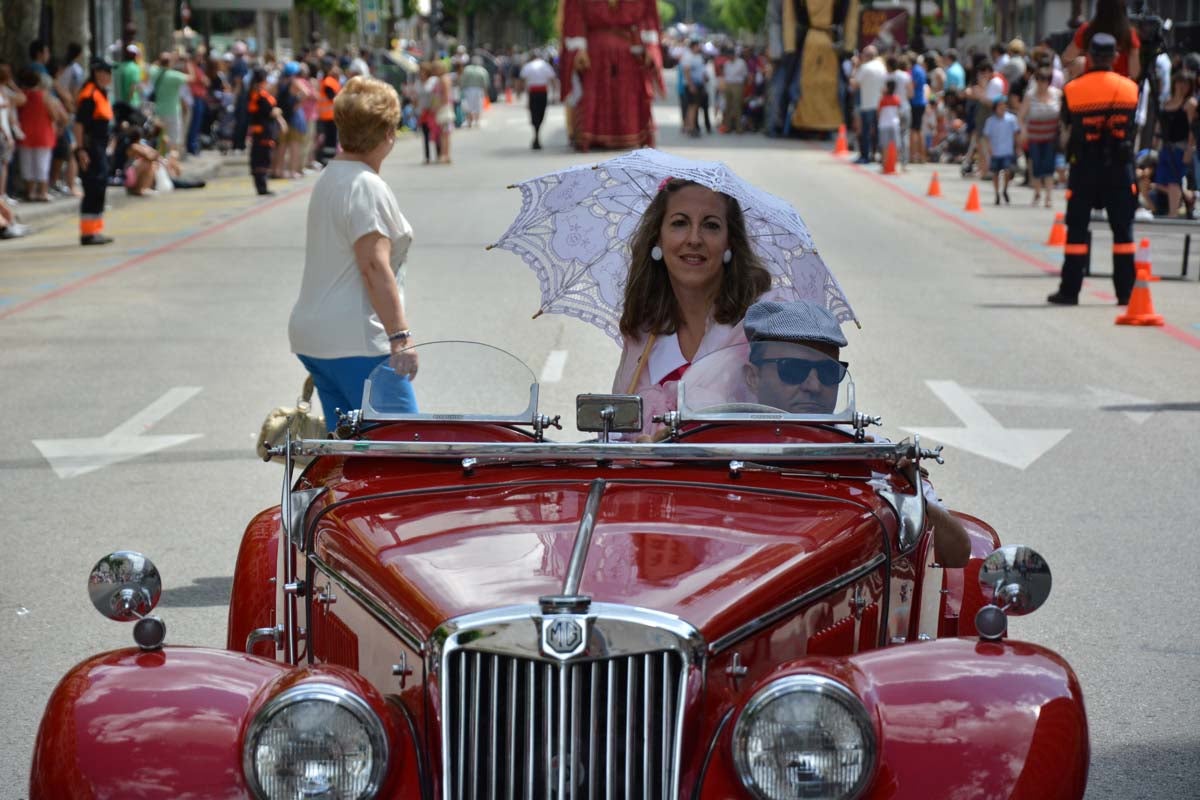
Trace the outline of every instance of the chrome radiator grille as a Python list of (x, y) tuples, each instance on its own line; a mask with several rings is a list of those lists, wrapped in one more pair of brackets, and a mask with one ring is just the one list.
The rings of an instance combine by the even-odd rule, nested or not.
[(458, 649), (447, 657), (448, 703), (444, 718), (448, 736), (446, 798), (516, 798), (556, 800), (622, 799), (667, 800), (674, 796), (673, 765), (682, 716), (678, 704), (683, 663), (679, 653), (668, 651), (562, 664)]

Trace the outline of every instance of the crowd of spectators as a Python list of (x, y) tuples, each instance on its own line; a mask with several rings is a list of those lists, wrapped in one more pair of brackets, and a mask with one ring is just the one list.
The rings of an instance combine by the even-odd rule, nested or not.
[(757, 49), (721, 39), (706, 41), (698, 37), (686, 39), (668, 39), (664, 42), (668, 62), (676, 65), (676, 86), (683, 122), (683, 133), (698, 138), (703, 134), (699, 123), (703, 120), (703, 133), (712, 134), (714, 116), (720, 134), (756, 132), (763, 130), (767, 86), (770, 79), (771, 63)]
[(1046, 40), (1030, 48), (1020, 38), (992, 45), (987, 51), (931, 51), (921, 54), (899, 48), (882, 53), (869, 46), (843, 62), (849, 90), (843, 110), (849, 129), (856, 133), (860, 164), (884, 159), (888, 142), (895, 142), (900, 166), (927, 161), (957, 164), (963, 177), (993, 182), (995, 204), (1009, 203), (1008, 182), (1014, 179), (1033, 190), (1029, 202), (1050, 207), (1055, 189), (1066, 186), (1068, 166), (1063, 150), (1061, 112), (1064, 83), (1086, 70), (1086, 44), (1093, 29), (1113, 33), (1120, 44), (1115, 70), (1142, 83), (1137, 164), (1139, 203), (1137, 218), (1195, 216), (1200, 173), (1195, 144), (1200, 133), (1200, 55), (1178, 47), (1149, 57), (1148, 75), (1140, 75), (1144, 56), (1137, 33), (1122, 13), (1107, 19), (1103, 2), (1092, 21), (1080, 27), (1061, 54)]

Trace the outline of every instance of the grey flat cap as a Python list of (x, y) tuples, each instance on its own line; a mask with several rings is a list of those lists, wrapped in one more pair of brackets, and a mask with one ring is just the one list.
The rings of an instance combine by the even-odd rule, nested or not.
[(1093, 35), (1089, 45), (1089, 53), (1093, 56), (1115, 56), (1117, 52), (1117, 40), (1111, 34), (1099, 32)]
[(823, 306), (806, 300), (788, 302), (760, 301), (750, 306), (744, 320), (744, 329), (749, 342), (766, 341), (782, 341), (799, 343), (821, 342), (843, 347), (848, 343), (842, 332), (839, 323), (832, 313)]

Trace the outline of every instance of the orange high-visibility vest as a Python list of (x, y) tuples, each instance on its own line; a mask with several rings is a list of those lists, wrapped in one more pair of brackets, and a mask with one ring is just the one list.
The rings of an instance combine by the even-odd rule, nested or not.
[(337, 78), (332, 75), (327, 75), (322, 81), (319, 88), (317, 104), (318, 118), (321, 121), (334, 121), (334, 116), (333, 99), (327, 96), (330, 92), (335, 96), (339, 92), (341, 87)]

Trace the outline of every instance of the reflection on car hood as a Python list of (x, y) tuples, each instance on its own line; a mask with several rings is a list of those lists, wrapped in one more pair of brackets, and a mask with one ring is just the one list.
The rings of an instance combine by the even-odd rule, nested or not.
[[(881, 526), (871, 511), (873, 494), (865, 487), (814, 482), (827, 496), (756, 492), (745, 487), (611, 480), (604, 494), (580, 589), (596, 601), (630, 604), (675, 614), (696, 626), (709, 641), (870, 559), (882, 548)], [(534, 604), (540, 596), (560, 593), (590, 483), (583, 480), (542, 481), (452, 489), (398, 498), (374, 496), (342, 504), (320, 520), (315, 544), (318, 556), (365, 588), (423, 638), (445, 620), (461, 614), (515, 604)]]

